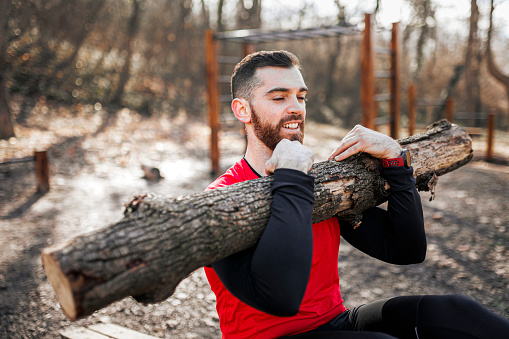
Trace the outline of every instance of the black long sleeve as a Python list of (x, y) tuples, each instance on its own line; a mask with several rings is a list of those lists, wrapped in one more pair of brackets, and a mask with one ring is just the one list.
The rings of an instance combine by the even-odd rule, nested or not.
[(415, 186), (415, 181), (412, 168), (407, 169), (403, 167), (383, 168), (382, 175), (386, 178), (391, 187), (387, 211), (377, 207), (364, 211), (360, 226), (355, 229), (350, 224), (339, 219), (341, 234), (348, 242), (358, 249), (367, 254), (383, 261), (395, 264), (408, 264), (419, 263), (424, 260), (426, 252), (426, 238), (424, 228), (422, 209), (420, 198)]
[(270, 314), (280, 316), (290, 316), (297, 313), (306, 289), (311, 268), (313, 251), (312, 214), (314, 198), (314, 178), (301, 172), (289, 169), (277, 169), (274, 174), (274, 180), (271, 187), (273, 198), (270, 218), (262, 236), (256, 246), (232, 255), (213, 264), (213, 268), (226, 288), (235, 296), (248, 305)]

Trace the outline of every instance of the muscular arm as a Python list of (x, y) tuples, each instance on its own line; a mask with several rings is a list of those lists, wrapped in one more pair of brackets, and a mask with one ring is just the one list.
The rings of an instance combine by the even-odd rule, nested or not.
[(271, 206), (271, 216), (262, 236), (256, 246), (232, 255), (211, 265), (226, 288), (236, 297), (245, 303), (264, 312), (279, 316), (290, 316), (297, 313), (306, 289), (311, 268), (313, 249), (312, 220), (311, 218), (314, 199), (314, 178), (299, 171), (288, 169), (277, 169), (274, 173), (274, 181), (271, 187), (273, 202)]
[(372, 208), (363, 213), (362, 223), (355, 230), (353, 226), (339, 219), (341, 234), (349, 243), (366, 254), (389, 263), (398, 264), (407, 264), (420, 263), (425, 259), (426, 249), (426, 241), (420, 197), (415, 187), (415, 179), (412, 174), (413, 170), (402, 167), (383, 168), (383, 175), (391, 185), (391, 193), (389, 197), (387, 211), (380, 208)]

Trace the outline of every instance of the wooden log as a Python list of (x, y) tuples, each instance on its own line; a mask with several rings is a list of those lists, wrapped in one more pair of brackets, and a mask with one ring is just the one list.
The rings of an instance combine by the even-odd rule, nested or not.
[[(138, 196), (126, 206), (124, 218), (116, 223), (94, 232), (78, 236), (65, 243), (43, 250), (42, 259), (46, 274), (66, 315), (73, 320), (86, 316), (115, 301), (130, 296), (143, 303), (161, 302), (170, 296), (180, 281), (196, 269), (254, 245), (260, 237), (269, 218), (272, 198), (270, 191), (271, 177), (265, 177), (222, 188), (178, 198), (167, 198), (148, 195)], [(359, 154), (339, 163), (333, 160), (315, 164), (310, 174), (315, 177), (315, 202), (313, 212), (313, 222), (318, 222), (337, 215), (357, 224), (362, 212), (387, 200), (390, 187), (380, 174), (380, 161), (366, 154)], [(411, 151), (417, 186), (420, 190), (433, 189), (438, 177), (465, 164), (472, 158), (471, 138), (463, 129), (444, 120), (434, 125), (425, 133), (400, 140), (400, 144)]]

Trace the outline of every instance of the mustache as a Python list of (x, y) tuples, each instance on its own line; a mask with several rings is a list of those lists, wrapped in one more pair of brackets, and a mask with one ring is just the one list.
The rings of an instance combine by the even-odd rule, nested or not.
[(304, 123), (304, 118), (302, 114), (298, 114), (296, 115), (288, 115), (284, 117), (280, 120), (279, 125), (280, 128), (285, 124), (291, 121), (298, 120), (302, 121), (301, 125), (305, 124)]

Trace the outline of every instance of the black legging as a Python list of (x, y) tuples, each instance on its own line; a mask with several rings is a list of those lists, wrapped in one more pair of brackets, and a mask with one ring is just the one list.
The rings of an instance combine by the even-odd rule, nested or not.
[(431, 295), (429, 296), (404, 296), (378, 301), (360, 306), (345, 312), (326, 324), (309, 332), (289, 337), (299, 339), (317, 338), (324, 339), (377, 339), (398, 338), (439, 339), (443, 338), (466, 339), (501, 339), (509, 338), (509, 321), (488, 310), (484, 307), (470, 298), (459, 295), (451, 295), (437, 296)]

